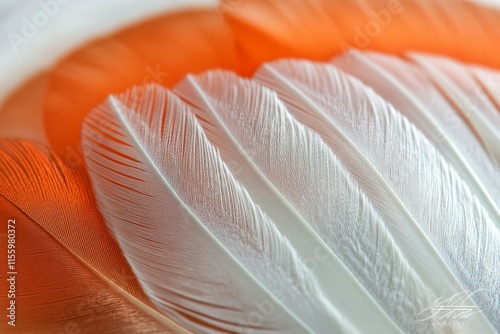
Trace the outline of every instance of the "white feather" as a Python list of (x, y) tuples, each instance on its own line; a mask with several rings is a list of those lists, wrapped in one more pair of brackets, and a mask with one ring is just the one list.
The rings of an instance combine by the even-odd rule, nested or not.
[(338, 57), (333, 60), (333, 64), (346, 72), (355, 76), (373, 89), (394, 106), (425, 135), (454, 168), (471, 188), (481, 201), (500, 229), (500, 171), (490, 158), (487, 152), (475, 136), (474, 129), (470, 129), (453, 108), (437, 90), (429, 79), (414, 65), (393, 56), (374, 53), (363, 53), (355, 51), (350, 51), (347, 57)]
[[(500, 234), (482, 206), (467, 186), (419, 131), (393, 108), (372, 91), (358, 81), (343, 74), (331, 66), (297, 61), (284, 61), (265, 65), (256, 73), (256, 79), (275, 90), (296, 117), (313, 129), (317, 130), (348, 167), (382, 216), (390, 222), (388, 226), (402, 251), (425, 282), (440, 296), (446, 288), (453, 290), (461, 288), (454, 282), (459, 281), (469, 292), (484, 289), (474, 295), (476, 303), (485, 313), (492, 324), (498, 329), (500, 325), (500, 319), (496, 311), (499, 301), (500, 276), (497, 269), (500, 258)], [(475, 330), (488, 332), (492, 329), (480, 314), (472, 325)], [(454, 273), (450, 274), (445, 265), (439, 266), (444, 261)], [(426, 237), (435, 245), (438, 253), (432, 248)], [(436, 281), (432, 276), (440, 277)], [(430, 266), (425, 266), (427, 260)]]
[[(210, 140), (220, 149), (222, 158), (240, 161), (233, 168), (241, 182), (247, 186), (252, 196), (275, 220), (297, 249), (305, 250), (304, 244), (316, 242), (301, 221), (293, 221), (278, 197), (282, 196), (288, 206), (295, 209), (301, 217), (343, 262), (401, 328), (405, 331), (431, 331), (432, 324), (414, 321), (414, 316), (436, 299), (423, 284), (397, 248), (380, 217), (332, 152), (319, 136), (302, 125), (291, 116), (275, 93), (249, 80), (240, 79), (232, 73), (222, 72), (210, 72), (199, 76), (190, 76), (178, 85), (174, 91), (191, 103)], [(386, 332), (382, 326), (377, 328), (378, 323), (383, 320), (368, 316), (360, 306), (369, 303), (355, 299), (352, 288), (348, 289), (336, 273), (335, 262), (325, 259), (316, 263), (319, 282), (323, 281), (327, 293), (340, 312), (362, 332)], [(313, 249), (306, 249), (314, 262)], [(275, 213), (277, 207), (284, 209)], [(352, 304), (359, 306), (351, 309)], [(328, 251), (321, 251), (327, 256)]]
[(500, 166), (500, 114), (496, 108), (491, 102), (482, 89), (473, 78), (464, 65), (447, 58), (414, 53), (410, 53), (408, 56), (419, 65), (419, 66), (437, 85), (453, 105), (460, 111), (460, 115), (469, 122), (474, 127), (476, 135), (487, 149), (490, 155), (495, 162), (497, 166)]
[[(194, 332), (296, 332), (307, 333), (352, 332), (350, 326), (324, 296), (313, 274), (268, 217), (252, 201), (246, 190), (240, 186), (205, 136), (200, 126), (185, 104), (169, 92), (155, 85), (144, 89), (136, 89), (127, 95), (111, 98), (87, 116), (83, 129), (83, 144), (87, 163), (100, 208), (146, 293), (160, 311)], [(103, 120), (112, 125), (103, 129), (98, 128)]]

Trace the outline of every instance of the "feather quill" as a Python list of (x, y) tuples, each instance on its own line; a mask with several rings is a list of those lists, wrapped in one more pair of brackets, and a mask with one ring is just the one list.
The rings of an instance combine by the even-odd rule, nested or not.
[[(154, 84), (144, 89), (138, 88), (120, 96), (113, 96), (86, 117), (82, 134), (86, 159), (100, 208), (146, 293), (160, 310), (182, 325), (197, 332), (286, 332), (297, 331), (307, 333), (348, 332), (353, 330), (324, 296), (312, 272), (260, 208), (253, 203), (247, 192), (235, 179), (214, 148), (207, 140), (201, 128), (187, 106), (170, 92)], [(103, 130), (100, 142), (95, 141), (99, 123), (104, 119), (114, 125)]]
[[(63, 332), (69, 331), (118, 333), (129, 332), (168, 333), (188, 333), (179, 326), (158, 312), (144, 294), (117, 244), (112, 238), (95, 205), (90, 185), (82, 168), (69, 168), (49, 150), (27, 141), (0, 141), (0, 206), (6, 230), (7, 218), (17, 221), (12, 225), (16, 236), (16, 266), (17, 278), (16, 300), (17, 308), (16, 327), (8, 326), (6, 321), (1, 321), (0, 330), (4, 333), (11, 332), (36, 333)], [(3, 305), (8, 305), (7, 293), (1, 293), (0, 300)], [(2, 263), (7, 263), (7, 250), (0, 255)]]
[[(190, 76), (176, 87), (175, 92), (191, 103), (207, 135), (219, 149), (223, 158), (241, 161), (235, 168), (237, 176), (263, 208), (271, 213), (275, 207), (284, 207), (274, 199), (272, 192), (279, 192), (288, 206), (297, 210), (301, 217), (341, 260), (404, 331), (431, 331), (432, 324), (414, 321), (412, 317), (437, 298), (422, 283), (397, 248), (380, 217), (376, 214), (371, 205), (330, 149), (317, 134), (308, 129), (294, 119), (274, 92), (250, 80), (241, 79), (229, 72), (210, 72), (199, 76)], [(374, 330), (375, 320), (369, 321), (356, 307), (355, 316), (344, 305), (360, 303), (351, 297), (345, 301), (340, 299), (344, 288), (329, 272), (330, 262), (320, 261), (318, 271), (333, 292), (332, 300), (343, 315), (363, 332)], [(296, 235), (297, 247), (308, 239), (300, 222), (294, 224), (294, 230), (290, 231), (291, 223), (285, 212), (278, 212), (276, 217), (285, 233)], [(274, 189), (265, 186), (267, 181)], [(251, 170), (261, 171), (258, 175)], [(280, 214), (287, 219), (280, 219)]]
[(344, 57), (338, 57), (333, 60), (333, 64), (347, 73), (355, 76), (367, 85), (371, 87), (413, 123), (441, 153), (467, 183), (478, 197), (496, 223), (500, 228), (500, 171), (485, 149), (475, 136), (474, 129), (470, 129), (464, 121), (433, 85), (431, 81), (414, 65), (392, 56), (375, 53), (363, 53), (352, 50)]
[[(275, 90), (299, 120), (319, 132), (354, 174), (358, 182), (374, 202), (377, 209), (392, 224), (388, 225), (400, 248), (425, 282), (440, 296), (445, 289), (460, 289), (457, 280), (470, 292), (483, 289), (474, 294), (475, 301), (496, 329), (500, 324), (496, 309), (499, 301), (498, 292), (500, 282), (497, 269), (500, 253), (500, 234), (485, 210), (467, 186), (419, 131), (392, 107), (356, 79), (348, 77), (331, 66), (297, 61), (283, 61), (264, 65), (256, 74), (256, 79)], [(481, 315), (474, 319), (477, 330), (492, 331)], [(406, 216), (399, 216), (398, 207)], [(440, 277), (440, 281), (435, 281), (432, 276)], [(448, 271), (445, 262), (454, 274)], [(379, 183), (374, 188), (372, 182)], [(379, 190), (385, 188), (386, 194)]]

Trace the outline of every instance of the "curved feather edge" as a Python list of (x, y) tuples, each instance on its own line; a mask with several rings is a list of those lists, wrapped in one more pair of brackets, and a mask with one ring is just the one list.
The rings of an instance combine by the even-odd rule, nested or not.
[[(442, 158), (420, 132), (394, 109), (359, 81), (340, 72), (330, 65), (312, 63), (304, 61), (283, 61), (263, 65), (254, 78), (275, 90), (299, 120), (319, 133), (351, 171), (374, 204), (380, 214), (390, 222), (388, 226), (400, 248), (426, 284), (432, 287), (434, 292), (439, 295), (446, 291), (462, 292), (461, 285), (471, 292), (481, 289), (474, 297), (475, 301), (495, 327), (500, 326), (496, 309), (499, 299), (495, 294), (499, 280), (494, 266), (498, 261), (499, 236), (498, 231), (484, 209), (466, 185)], [(480, 315), (474, 319), (473, 328), (491, 332), (491, 325)], [(373, 187), (372, 181), (379, 182)]]
[[(10, 327), (9, 332), (13, 329), (24, 331), (55, 329), (64, 319), (59, 318), (50, 323), (55, 311), (58, 317), (66, 311), (57, 308), (71, 309), (80, 316), (80, 322), (70, 318), (63, 323), (68, 329), (68, 323), (82, 331), (94, 331), (99, 328), (109, 330), (120, 330), (120, 326), (100, 323), (106, 321), (112, 323), (115, 317), (132, 316), (136, 318), (119, 321), (123, 325), (128, 325), (128, 330), (139, 331), (146, 327), (151, 333), (162, 332), (190, 333), (158, 312), (151, 304), (140, 288), (118, 246), (111, 236), (95, 205), (91, 187), (82, 168), (69, 168), (52, 152), (46, 147), (26, 141), (14, 140), (2, 140), (0, 144), (0, 197), (4, 198), (26, 215), (26, 219), (16, 217), (23, 226), (17, 226), (32, 232), (38, 238), (42, 238), (43, 244), (32, 245), (33, 236), (18, 234), (17, 255), (21, 268), (31, 248), (35, 247), (34, 254), (50, 250), (52, 273), (36, 272), (28, 276), (28, 272), (18, 272), (24, 283), (30, 286), (19, 285), (16, 293), (21, 300), (18, 305), (19, 313), (18, 325), (14, 328)], [(79, 294), (83, 289), (72, 286), (67, 286), (64, 277), (58, 277), (61, 282), (45, 281), (45, 276), (50, 276), (54, 272), (69, 272), (81, 279), (85, 277), (86, 287), (98, 289), (81, 296)], [(83, 310), (91, 304), (97, 307), (103, 307), (97, 298), (106, 298), (105, 304), (115, 302), (107, 310), (111, 313), (85, 318)], [(48, 313), (42, 318), (36, 318), (37, 310)], [(65, 297), (69, 297), (66, 304), (57, 304)], [(127, 310), (136, 314), (127, 314), (119, 313)], [(46, 306), (51, 301), (50, 315)], [(35, 317), (40, 323), (31, 323)], [(37, 287), (33, 291), (27, 294), (33, 286)], [(119, 305), (126, 308), (121, 310), (117, 309)], [(74, 317), (75, 313), (70, 313), (68, 317)], [(63, 259), (68, 259), (63, 263), (59, 263)], [(58, 290), (58, 297), (53, 295)], [(27, 240), (31, 244), (23, 244)]]
[[(202, 129), (186, 105), (170, 92), (154, 85), (138, 88), (118, 97), (114, 96), (87, 116), (82, 131), (85, 156), (100, 208), (145, 291), (157, 308), (179, 323), (198, 332), (230, 331), (235, 332), (331, 332), (352, 332), (352, 328), (324, 296), (313, 274), (268, 217), (251, 200), (246, 190), (240, 186), (205, 136)], [(99, 124), (104, 120), (112, 126), (99, 130)]]

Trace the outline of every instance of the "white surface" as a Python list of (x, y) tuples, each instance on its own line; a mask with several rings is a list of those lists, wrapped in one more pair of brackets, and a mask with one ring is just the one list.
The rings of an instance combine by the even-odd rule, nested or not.
[[(28, 0), (22, 1), (2, 0), (0, 7), (0, 105), (10, 92), (39, 71), (48, 68), (67, 53), (88, 41), (100, 36), (104, 36), (132, 23), (168, 12), (192, 7), (209, 6), (214, 6), (214, 0), (150, 0), (146, 1), (132, 0), (59, 0), (68, 3), (58, 5), (58, 10), (53, 10), (53, 16), (46, 15), (42, 3), (59, 3), (55, 0)], [(46, 24), (40, 25), (37, 32), (31, 35), (23, 34), (26, 19), (33, 24), (33, 16), (38, 17), (48, 17)], [(12, 42), (13, 34), (24, 38), (23, 43), (16, 47)]]

